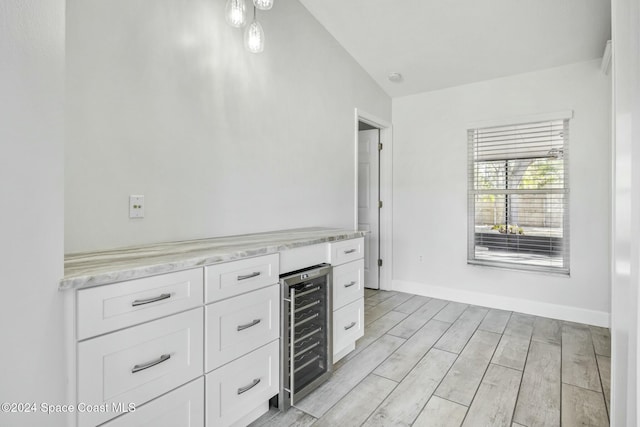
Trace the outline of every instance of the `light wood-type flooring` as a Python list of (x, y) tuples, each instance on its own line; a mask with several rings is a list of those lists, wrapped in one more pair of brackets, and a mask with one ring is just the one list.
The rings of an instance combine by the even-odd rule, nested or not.
[(365, 294), (365, 336), (358, 341), (356, 350), (337, 363), (332, 378), (284, 414), (272, 410), (253, 423), (251, 427), (322, 426), (433, 426), (470, 427), (609, 426), (610, 364), (610, 337), (608, 329), (402, 293), (367, 290)]

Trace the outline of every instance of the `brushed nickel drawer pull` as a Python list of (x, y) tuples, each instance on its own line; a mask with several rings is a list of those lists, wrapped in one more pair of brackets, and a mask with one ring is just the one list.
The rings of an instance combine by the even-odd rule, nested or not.
[(344, 330), (348, 330), (350, 329), (356, 325), (356, 322), (355, 321), (353, 322), (349, 325), (344, 327)]
[(146, 299), (136, 300), (133, 301), (132, 304), (133, 307), (147, 304), (152, 303), (166, 299), (170, 298), (172, 294), (168, 293), (164, 293), (160, 295), (159, 296)]
[(351, 281), (350, 283), (346, 284), (344, 284), (344, 287), (347, 288), (353, 286), (358, 282), (355, 281)]
[(255, 378), (251, 384), (244, 387), (238, 388), (237, 393), (239, 395), (244, 393), (248, 391), (254, 387), (258, 384), (259, 384), (261, 380), (258, 377), (256, 380)]
[(350, 254), (356, 252), (356, 249), (352, 249), (344, 251), (344, 254)]
[(134, 366), (131, 372), (136, 373), (141, 371), (147, 369), (164, 362), (170, 359), (171, 355), (169, 354), (162, 354), (159, 359), (149, 362), (143, 364), (137, 365)]
[(244, 280), (255, 277), (259, 276), (262, 273), (260, 272), (252, 272), (254, 273), (249, 273), (251, 274), (237, 276), (237, 280), (239, 281)]
[(261, 319), (254, 319), (253, 321), (247, 324), (237, 326), (237, 331), (241, 331), (247, 329), (260, 323), (261, 321)]

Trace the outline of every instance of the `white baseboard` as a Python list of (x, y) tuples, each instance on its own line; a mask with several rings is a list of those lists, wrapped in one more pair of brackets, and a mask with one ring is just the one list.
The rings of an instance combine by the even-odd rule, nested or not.
[(523, 313), (544, 317), (610, 328), (610, 313), (569, 306), (548, 303), (489, 294), (458, 289), (447, 288), (415, 282), (399, 280), (392, 280), (392, 290), (402, 292), (410, 293), (423, 296), (448, 300), (458, 302)]

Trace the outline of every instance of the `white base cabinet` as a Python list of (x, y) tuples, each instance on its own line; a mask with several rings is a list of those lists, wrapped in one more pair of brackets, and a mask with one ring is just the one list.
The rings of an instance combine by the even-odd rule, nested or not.
[(206, 426), (211, 427), (230, 427), (237, 423), (247, 423), (260, 406), (268, 409), (268, 400), (279, 392), (279, 370), (280, 300), (278, 255), (274, 254), (206, 267), (206, 307), (205, 348)]
[(217, 264), (205, 267), (205, 275), (206, 279), (205, 288), (205, 302), (209, 303), (221, 300), (277, 283), (279, 279), (279, 254), (271, 254), (263, 256), (243, 259), (235, 261)]
[(364, 238), (359, 238), (355, 239), (345, 240), (330, 244), (329, 252), (330, 256), (329, 262), (334, 266), (341, 265), (348, 262), (359, 260), (364, 258)]
[(82, 340), (94, 336), (160, 318), (189, 309), (202, 306), (203, 284), (203, 269), (194, 269), (161, 275), (82, 290), (78, 294), (78, 339)]
[(96, 411), (78, 411), (80, 425), (94, 426), (106, 421), (124, 411), (129, 404), (140, 405), (201, 375), (203, 363), (203, 309), (200, 308), (78, 343), (78, 401), (96, 407)]
[(221, 367), (206, 375), (206, 422), (207, 427), (224, 427), (231, 426), (250, 412), (278, 393), (279, 389), (279, 341), (274, 341), (228, 364)]
[(333, 362), (335, 363), (355, 348), (356, 341), (364, 335), (364, 238), (358, 238), (330, 244), (329, 255), (333, 268)]
[(80, 405), (95, 409), (75, 412), (72, 426), (93, 427), (103, 424), (110, 427), (165, 426), (205, 426), (205, 414), (209, 415), (208, 426), (225, 427), (260, 415), (268, 409), (268, 400), (279, 392), (279, 328), (280, 305), (278, 253), (92, 288), (78, 290), (69, 305), (75, 308), (76, 316), (74, 342), (76, 384), (74, 400)]
[(355, 261), (340, 265), (333, 268), (333, 309), (337, 310), (354, 301), (363, 298), (364, 294), (364, 259)]
[(278, 339), (280, 332), (279, 323), (280, 291), (278, 285), (273, 285), (266, 288), (258, 290), (206, 306), (206, 352), (205, 373), (210, 371), (247, 353), (256, 348)]
[(135, 409), (134, 411), (108, 422), (100, 427), (204, 427), (205, 406), (204, 391), (204, 377), (200, 378)]
[(355, 301), (333, 312), (333, 332), (334, 354), (334, 362), (344, 348), (351, 346), (364, 334), (364, 303), (362, 297)]
[(66, 300), (72, 314), (67, 321), (73, 334), (69, 336), (71, 379), (70, 401), (95, 407), (93, 411), (77, 411), (69, 416), (69, 425), (83, 427), (175, 427), (243, 427), (268, 410), (268, 400), (279, 393), (280, 365), (280, 287), (278, 282), (281, 266), (301, 268), (326, 262), (333, 264), (333, 345), (334, 363), (354, 349), (356, 340), (364, 334), (364, 238), (293, 248), (282, 262), (277, 253), (74, 291)]

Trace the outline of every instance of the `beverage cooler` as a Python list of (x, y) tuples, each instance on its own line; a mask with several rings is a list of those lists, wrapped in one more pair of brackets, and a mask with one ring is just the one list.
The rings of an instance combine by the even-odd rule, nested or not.
[(332, 372), (332, 304), (331, 265), (322, 264), (306, 269), (296, 271), (280, 276), (281, 292), (281, 378), (277, 406), (284, 411), (306, 396), (329, 378)]

